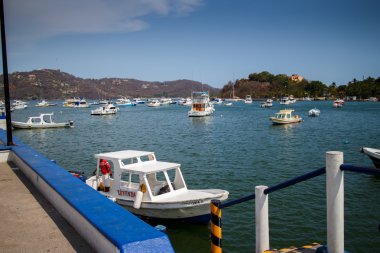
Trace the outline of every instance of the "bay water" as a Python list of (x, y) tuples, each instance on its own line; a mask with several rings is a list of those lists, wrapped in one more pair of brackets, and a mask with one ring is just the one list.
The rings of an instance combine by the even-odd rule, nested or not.
[[(256, 100), (253, 104), (235, 103), (229, 107), (216, 104), (214, 116), (201, 118), (190, 118), (186, 115), (190, 107), (172, 105), (150, 108), (144, 105), (133, 107), (122, 107), (118, 114), (106, 116), (90, 116), (90, 110), (96, 108), (64, 108), (60, 100), (57, 107), (34, 107), (37, 101), (30, 101), (28, 109), (14, 111), (11, 119), (17, 121), (26, 121), (28, 117), (53, 112), (56, 123), (73, 120), (75, 127), (70, 129), (14, 130), (14, 136), (66, 169), (83, 171), (89, 177), (96, 166), (94, 154), (128, 149), (154, 151), (158, 160), (179, 163), (189, 189), (218, 188), (229, 190), (229, 201), (253, 193), (257, 185), (271, 186), (325, 166), (325, 153), (332, 150), (344, 152), (344, 163), (373, 167), (369, 158), (358, 151), (363, 146), (380, 148), (380, 103), (366, 102), (347, 102), (343, 108), (332, 108), (332, 101), (301, 101), (285, 107), (293, 109), (304, 121), (297, 124), (274, 126), (268, 119), (283, 107), (276, 101), (272, 108), (260, 108)], [(310, 180), (270, 194), (269, 205), (270, 243), (272, 248), (282, 248), (292, 246), (302, 246), (315, 241), (326, 245), (326, 210), (325, 175)], [(380, 190), (380, 177), (345, 172), (345, 248), (350, 252), (380, 252), (380, 201), (378, 197)], [(223, 227), (223, 252), (255, 252), (255, 241), (254, 200), (223, 209), (222, 223)], [(167, 232), (176, 252), (210, 252), (209, 226), (191, 224), (167, 224)], [(320, 118), (308, 118), (308, 110), (315, 107), (321, 110)]]

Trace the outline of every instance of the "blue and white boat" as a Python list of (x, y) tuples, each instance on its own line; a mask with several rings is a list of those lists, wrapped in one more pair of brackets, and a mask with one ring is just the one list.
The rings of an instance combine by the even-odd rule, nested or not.
[(146, 151), (125, 150), (115, 152), (96, 154), (97, 166), (99, 168), (100, 159), (104, 159), (110, 162), (113, 172), (113, 178), (111, 178), (110, 189), (108, 192), (102, 191), (102, 177), (97, 169), (95, 175), (86, 180), (86, 184), (117, 203), (121, 205), (136, 215), (147, 218), (174, 221), (184, 221), (200, 223), (208, 223), (210, 219), (210, 203), (213, 198), (222, 201), (228, 198), (228, 191), (216, 189), (188, 190), (180, 168), (180, 164), (174, 163), (157, 161), (154, 153)]
[(116, 105), (119, 106), (136, 106), (136, 103), (131, 101), (130, 99), (124, 98), (120, 98), (116, 100)]

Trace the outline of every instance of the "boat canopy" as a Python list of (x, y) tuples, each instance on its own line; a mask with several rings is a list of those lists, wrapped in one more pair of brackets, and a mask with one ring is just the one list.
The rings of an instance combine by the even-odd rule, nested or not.
[(118, 159), (122, 160), (127, 159), (144, 156), (154, 155), (154, 152), (144, 151), (128, 150), (124, 150), (122, 151), (118, 151), (105, 153), (95, 154), (95, 158), (102, 158), (107, 160), (110, 159)]

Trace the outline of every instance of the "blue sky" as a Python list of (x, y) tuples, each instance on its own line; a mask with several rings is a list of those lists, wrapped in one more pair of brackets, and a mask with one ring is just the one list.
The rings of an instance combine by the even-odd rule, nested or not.
[(231, 80), (246, 77), (251, 73), (265, 71), (275, 74), (299, 74), (310, 80), (319, 80), (328, 85), (332, 83), (345, 84), (355, 78), (380, 77), (380, 1), (372, 0), (338, 0), (334, 1), (318, 0), (162, 0), (4, 0), (5, 10), (9, 71), (27, 71), (44, 68), (58, 69), (85, 78), (119, 77), (132, 78), (149, 81), (164, 81), (182, 79), (197, 80), (215, 87), (221, 87)]

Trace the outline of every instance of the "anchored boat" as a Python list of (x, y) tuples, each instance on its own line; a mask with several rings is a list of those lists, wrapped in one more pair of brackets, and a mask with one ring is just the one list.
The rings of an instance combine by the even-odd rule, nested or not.
[(310, 117), (319, 117), (320, 113), (320, 110), (316, 108), (309, 110), (309, 112), (308, 113)]
[(208, 92), (193, 92), (192, 95), (192, 105), (191, 109), (188, 113), (189, 118), (190, 117), (199, 117), (208, 116), (212, 114), (215, 110), (213, 105), (210, 101)]
[(270, 117), (270, 119), (273, 123), (274, 124), (282, 124), (297, 123), (302, 121), (302, 118), (297, 115), (293, 115), (291, 114), (295, 111), (294, 110), (288, 109), (283, 109), (285, 110), (281, 110), (277, 113), (276, 113), (274, 117)]
[(25, 129), (35, 129), (54, 128), (69, 127), (73, 127), (74, 122), (72, 121), (65, 122), (61, 123), (57, 123), (52, 120), (53, 113), (48, 113), (46, 114), (40, 114), (39, 116), (35, 117), (29, 117), (28, 121), (26, 122), (22, 122), (12, 121), (12, 125), (14, 128)]
[(116, 114), (118, 112), (119, 108), (114, 106), (112, 103), (109, 103), (105, 105), (98, 108), (94, 110), (91, 110), (91, 115), (105, 115)]
[[(208, 223), (210, 216), (210, 203), (212, 199), (217, 199), (222, 201), (228, 198), (228, 191), (217, 189), (189, 190), (187, 187), (180, 168), (180, 164), (174, 163), (157, 161), (154, 153), (146, 151), (125, 150), (115, 152), (96, 154), (97, 164), (97, 169), (95, 175), (86, 180), (86, 184), (97, 190), (102, 194), (113, 200), (135, 214), (146, 218), (170, 220), (175, 221), (177, 220), (200, 223)], [(109, 161), (113, 170), (113, 178), (111, 178), (110, 190), (107, 192), (102, 191), (102, 181), (99, 169), (100, 159), (104, 159)]]

